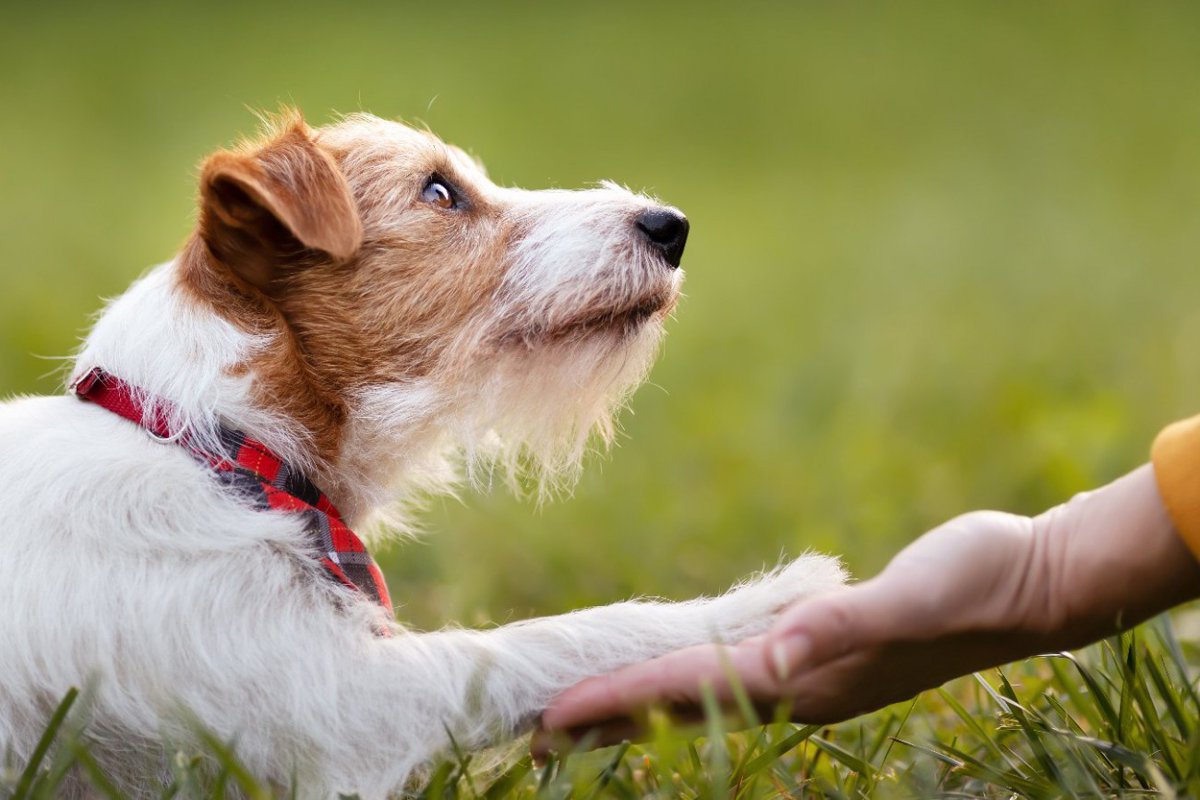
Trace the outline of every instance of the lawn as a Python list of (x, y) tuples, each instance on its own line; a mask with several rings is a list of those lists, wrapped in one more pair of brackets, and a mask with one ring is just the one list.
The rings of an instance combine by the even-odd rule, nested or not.
[[(1140, 465), (1157, 428), (1200, 409), (1200, 47), (1200, 7), (1184, 3), (1055, 3), (421, 4), (209, 3), (191, 6), (64, 3), (6, 8), (0, 50), (0, 388), (5, 394), (57, 391), (61, 367), (103, 297), (116, 294), (147, 266), (169, 258), (193, 224), (195, 166), (204, 154), (254, 129), (252, 109), (297, 103), (315, 124), (359, 108), (422, 123), (482, 157), (499, 184), (576, 187), (605, 177), (658, 194), (690, 215), (686, 293), (651, 381), (634, 397), (618, 447), (592, 457), (573, 495), (541, 507), (498, 490), (431, 502), (422, 539), (379, 552), (402, 617), (420, 627), (505, 621), (645, 594), (680, 598), (719, 591), (748, 572), (809, 548), (841, 554), (854, 574), (870, 576), (905, 542), (949, 517), (982, 506), (1032, 514)], [(994, 672), (827, 731), (775, 726), (764, 739), (706, 733), (690, 751), (686, 735), (583, 758), (514, 779), (512, 791), (633, 795), (764, 796), (800, 784), (836, 795), (992, 791), (998, 796), (1195, 790), (1200, 712), (1190, 685), (1192, 647), (1160, 622), (1131, 640), (1088, 651), (1079, 667), (1061, 658), (1032, 661)], [(436, 787), (455, 794), (484, 793), (492, 778), (482, 772), (469, 785), (451, 761)]]

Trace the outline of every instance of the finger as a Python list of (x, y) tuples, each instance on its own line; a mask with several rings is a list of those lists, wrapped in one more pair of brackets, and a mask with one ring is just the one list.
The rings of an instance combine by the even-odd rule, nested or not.
[(904, 624), (900, 617), (903, 597), (888, 597), (886, 591), (881, 591), (877, 583), (871, 581), (799, 603), (784, 613), (767, 634), (762, 651), (764, 659), (763, 667), (775, 681), (783, 682), (800, 673), (865, 647), (872, 646), (890, 635), (895, 635)]
[(650, 705), (663, 705), (673, 709), (698, 708), (702, 701), (703, 686), (711, 686), (719, 701), (728, 702), (732, 696), (730, 677), (734, 674), (753, 700), (773, 692), (775, 682), (765, 668), (761, 653), (762, 639), (757, 639), (734, 646), (706, 645), (683, 649), (652, 660), (627, 667), (611, 674), (588, 679), (569, 689), (553, 701), (543, 715), (542, 724), (548, 730), (564, 730), (636, 715)]
[(627, 717), (632, 713), (669, 696), (671, 702), (699, 702), (701, 682), (719, 673), (720, 656), (717, 645), (704, 645), (676, 651), (655, 659), (629, 666), (610, 674), (589, 678), (569, 689), (553, 701), (542, 716), (542, 726), (548, 730), (565, 730), (585, 724), (598, 724), (616, 717)]
[(879, 674), (881, 665), (869, 655), (860, 651), (825, 663), (803, 672), (789, 681), (787, 685), (789, 717), (794, 721), (809, 724), (829, 724), (842, 721), (916, 693), (916, 691), (906, 692), (899, 686), (893, 686), (887, 676)]

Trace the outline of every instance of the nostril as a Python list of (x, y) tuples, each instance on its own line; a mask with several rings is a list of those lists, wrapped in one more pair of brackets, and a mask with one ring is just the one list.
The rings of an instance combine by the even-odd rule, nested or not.
[(679, 212), (672, 209), (656, 208), (645, 211), (637, 217), (636, 224), (645, 237), (661, 251), (669, 264), (673, 267), (679, 266), (689, 230), (689, 224), (687, 218)]

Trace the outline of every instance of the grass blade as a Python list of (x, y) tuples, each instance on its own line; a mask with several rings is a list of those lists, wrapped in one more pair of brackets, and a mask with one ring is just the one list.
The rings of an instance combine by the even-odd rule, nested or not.
[(873, 775), (875, 771), (872, 765), (842, 747), (820, 737), (812, 736), (810, 740), (816, 746), (823, 751), (831, 758), (847, 767), (856, 773), (866, 776)]
[(13, 800), (26, 800), (43, 761), (59, 732), (70, 709), (78, 696), (78, 689), (71, 688), (56, 708), (47, 727), (43, 732), (30, 758), (18, 781), (13, 796)]
[(805, 725), (783, 739), (770, 745), (761, 753), (745, 765), (744, 771), (749, 774), (755, 774), (762, 771), (768, 764), (777, 760), (783, 755), (811, 738), (822, 727), (817, 725)]

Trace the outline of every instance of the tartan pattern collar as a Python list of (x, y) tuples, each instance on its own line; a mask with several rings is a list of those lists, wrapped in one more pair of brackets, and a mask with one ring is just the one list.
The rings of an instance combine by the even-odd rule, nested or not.
[(93, 403), (139, 425), (158, 440), (182, 446), (197, 460), (213, 469), (220, 481), (254, 508), (297, 514), (303, 519), (313, 555), (329, 578), (349, 590), (363, 594), (392, 614), (392, 605), (383, 575), (359, 538), (345, 523), (336, 507), (304, 474), (290, 466), (260, 442), (241, 432), (221, 427), (218, 431), (219, 448), (201, 448), (184, 432), (171, 431), (166, 413), (148, 414), (143, 392), (99, 368), (95, 368), (74, 382), (70, 388), (80, 399)]

